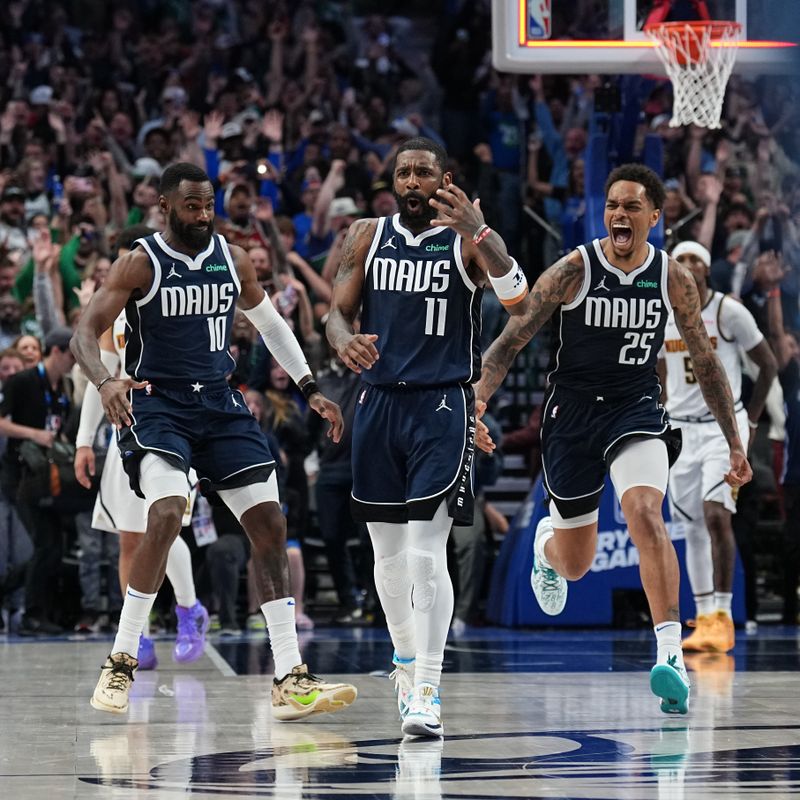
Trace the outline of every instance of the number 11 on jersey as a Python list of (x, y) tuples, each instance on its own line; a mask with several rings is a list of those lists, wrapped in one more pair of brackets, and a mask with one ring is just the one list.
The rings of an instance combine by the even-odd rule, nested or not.
[(447, 306), (447, 298), (425, 298), (426, 308), (426, 313), (425, 334), (430, 335), (445, 336), (445, 329)]

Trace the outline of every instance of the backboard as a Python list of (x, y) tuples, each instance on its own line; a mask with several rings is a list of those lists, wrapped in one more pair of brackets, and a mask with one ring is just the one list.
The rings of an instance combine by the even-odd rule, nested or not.
[[(664, 69), (642, 27), (658, 2), (653, 0), (492, 0), (493, 63), (498, 70), (507, 72), (569, 74), (664, 74)], [(797, 71), (800, 54), (797, 35), (800, 30), (800, 0), (703, 0), (711, 19), (738, 21), (742, 26), (742, 36), (733, 71), (745, 74), (787, 74)], [(693, 8), (692, 0), (673, 0), (673, 9)]]

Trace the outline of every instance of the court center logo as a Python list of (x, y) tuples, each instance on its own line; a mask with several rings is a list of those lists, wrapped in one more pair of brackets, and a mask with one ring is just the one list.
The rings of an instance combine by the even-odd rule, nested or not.
[[(272, 728), (269, 748), (213, 753), (161, 763), (148, 770), (141, 751), (141, 733), (132, 748), (125, 733), (100, 733), (90, 745), (98, 770), (78, 779), (83, 783), (114, 789), (136, 789), (140, 798), (209, 793), (219, 797), (283, 798), (301, 795), (308, 800), (342, 797), (396, 800), (406, 788), (423, 785), (427, 796), (484, 800), (500, 797), (539, 797), (545, 781), (549, 797), (567, 796), (587, 800), (603, 797), (661, 797), (659, 789), (668, 785), (671, 797), (711, 796), (732, 799), (755, 792), (762, 798), (791, 796), (800, 786), (800, 728), (796, 725), (708, 727), (670, 721), (649, 727), (579, 731), (568, 730), (505, 732), (450, 736), (443, 741), (399, 742), (397, 737), (351, 741), (334, 731), (297, 726)], [(704, 750), (692, 745), (692, 741), (718, 731), (721, 745)], [(475, 757), (477, 738), (487, 756)]]

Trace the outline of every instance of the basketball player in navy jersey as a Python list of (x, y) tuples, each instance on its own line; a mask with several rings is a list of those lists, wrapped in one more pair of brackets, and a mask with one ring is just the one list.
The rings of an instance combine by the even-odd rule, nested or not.
[[(132, 564), (117, 636), (91, 700), (94, 709), (125, 713), (137, 663), (138, 640), (164, 576), (168, 550), (179, 532), (189, 493), (188, 469), (195, 468), (203, 492), (218, 496), (238, 518), (251, 541), (262, 608), (266, 619), (275, 666), (272, 694), (273, 716), (287, 720), (340, 709), (355, 701), (356, 688), (346, 684), (328, 684), (309, 673), (299, 654), (293, 600), (289, 595), (285, 518), (281, 514), (273, 455), (241, 392), (231, 390), (225, 378), (235, 365), (228, 348), (235, 309), (239, 306), (262, 335), (274, 357), (299, 385), (313, 410), (331, 423), (329, 435), (337, 442), (343, 429), (340, 408), (320, 394), (296, 339), (263, 290), (246, 252), (213, 233), (214, 189), (206, 174), (193, 164), (181, 163), (167, 167), (161, 179), (159, 205), (167, 220), (166, 231), (139, 239), (132, 251), (115, 262), (103, 287), (93, 296), (72, 341), (72, 349), (89, 380), (98, 388), (106, 415), (117, 428), (120, 453), (132, 487), (149, 506), (146, 533)], [(102, 363), (97, 340), (125, 308), (129, 328), (125, 356), (127, 378), (116, 378)]]
[(524, 274), (507, 252), (502, 239), (485, 224), (477, 201), (473, 204), (452, 182), (442, 147), (427, 138), (414, 138), (400, 145), (394, 167), (393, 188), (400, 212), (394, 216), (356, 221), (349, 229), (334, 287), (326, 336), (345, 364), (363, 377), (353, 427), (353, 516), (367, 523), (375, 554), (375, 582), (394, 647), (395, 682), (404, 735), (443, 736), (438, 690), (445, 644), (453, 609), (453, 591), (446, 563), (446, 542), (453, 522), (471, 523), (473, 514), (471, 467), (474, 449), (475, 412), (472, 387), (480, 372), (480, 309), (482, 288), (488, 278), (507, 309), (514, 314), (528, 293)]
[[(708, 407), (720, 425), (730, 450), (730, 469), (724, 479), (736, 488), (753, 477), (740, 437), (730, 385), (705, 331), (695, 280), (687, 269), (647, 242), (649, 232), (659, 221), (665, 192), (657, 175), (643, 165), (630, 164), (616, 168), (607, 179), (604, 221), (609, 236), (581, 246), (545, 271), (531, 290), (522, 315), (513, 317), (485, 355), (481, 379), (476, 388), (477, 399), (486, 402), (501, 384), (516, 354), (554, 313), (559, 313), (559, 347), (542, 416), (543, 479), (550, 498), (550, 516), (543, 518), (536, 530), (531, 581), (536, 598), (545, 613), (559, 614), (566, 602), (567, 580), (577, 580), (589, 570), (596, 552), (598, 508), (607, 469), (610, 474), (633, 540), (640, 553), (640, 574), (654, 623), (658, 654), (649, 682), (665, 713), (687, 713), (690, 688), (681, 651), (678, 562), (661, 514), (670, 465), (680, 450), (678, 433), (671, 430), (665, 409), (660, 405), (656, 363), (670, 309), (685, 342)], [(491, 448), (479, 433), (479, 446)]]

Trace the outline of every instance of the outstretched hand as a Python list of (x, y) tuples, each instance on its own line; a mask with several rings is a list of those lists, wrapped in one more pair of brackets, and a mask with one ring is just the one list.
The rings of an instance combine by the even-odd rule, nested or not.
[(430, 222), (433, 227), (448, 227), (453, 229), (465, 239), (470, 240), (485, 222), (480, 206), (480, 200), (470, 201), (468, 197), (459, 187), (452, 183), (447, 186), (437, 190), (435, 197), (429, 198), (429, 203), (437, 212), (437, 217)]
[(752, 480), (753, 475), (751, 467), (744, 452), (740, 449), (733, 449), (730, 453), (730, 460), (731, 468), (724, 478), (725, 482), (734, 488), (738, 488)]
[(309, 406), (320, 416), (325, 419), (330, 423), (330, 427), (327, 432), (327, 436), (337, 443), (341, 440), (344, 424), (341, 409), (336, 403), (328, 399), (320, 392), (316, 392), (309, 397)]
[(118, 430), (131, 425), (131, 405), (129, 399), (129, 392), (133, 389), (141, 389), (148, 386), (148, 381), (136, 381), (130, 378), (125, 379), (117, 378), (105, 382), (99, 390), (103, 407), (109, 422)]

